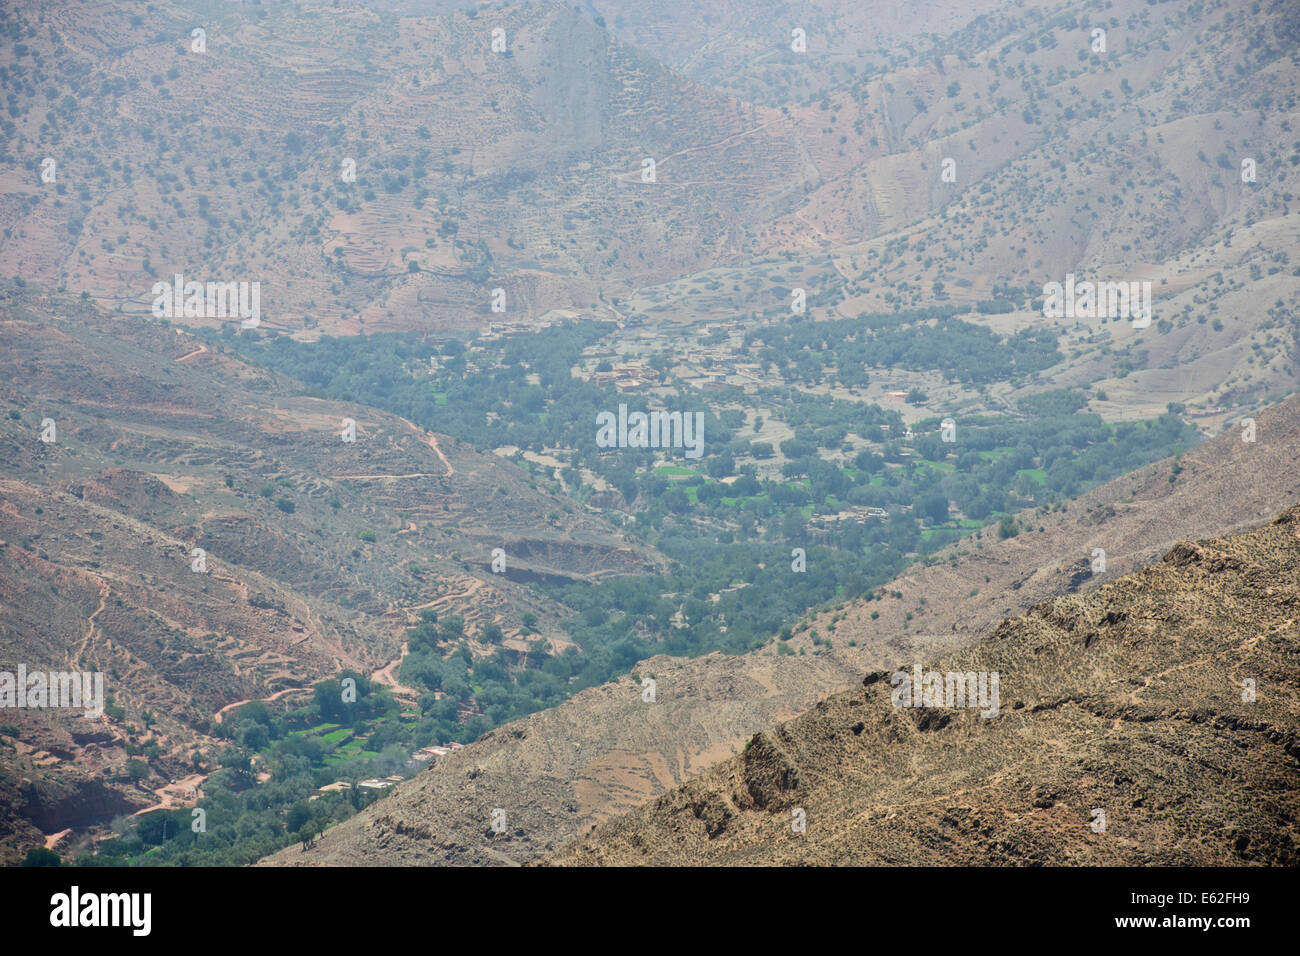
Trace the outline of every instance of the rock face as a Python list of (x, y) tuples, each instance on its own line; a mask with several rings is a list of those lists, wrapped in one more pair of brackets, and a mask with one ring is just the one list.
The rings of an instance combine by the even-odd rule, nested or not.
[(46, 835), (70, 828), (82, 827), (134, 811), (148, 805), (142, 797), (124, 793), (102, 780), (58, 766), (41, 768), (42, 772), (23, 774), (6, 772), (0, 774), (0, 865), (14, 865), (23, 859), (22, 847), (41, 846)]
[(988, 719), (974, 707), (896, 707), (893, 675), (873, 672), (860, 689), (833, 696), (794, 720), (756, 735), (743, 753), (624, 817), (607, 822), (544, 861), (564, 865), (856, 864), (1143, 865), (1296, 865), (1300, 858), (1300, 505), (1267, 524), (1228, 538), (1179, 542), (1156, 563), (1083, 594), (1062, 596), (1005, 621), (980, 645), (932, 662), (927, 670), (946, 674), (999, 673), (1001, 707)]

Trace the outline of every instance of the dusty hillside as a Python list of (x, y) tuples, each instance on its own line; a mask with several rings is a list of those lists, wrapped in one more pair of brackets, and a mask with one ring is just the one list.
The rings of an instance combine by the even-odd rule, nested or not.
[[(501, 728), (396, 788), (394, 795), (327, 832), (310, 852), (291, 847), (266, 862), (287, 865), (344, 865), (355, 862), (413, 864), (527, 861), (597, 822), (655, 795), (723, 753), (740, 753), (748, 728), (765, 714), (803, 712), (827, 694), (858, 684), (863, 673), (970, 646), (994, 629), (1000, 620), (1049, 598), (1091, 588), (1152, 560), (1181, 538), (1220, 534), (1257, 522), (1300, 496), (1300, 480), (1290, 467), (1300, 446), (1300, 398), (1260, 415), (1255, 445), (1245, 445), (1236, 431), (1201, 445), (1183, 457), (1171, 483), (1172, 460), (1105, 484), (1059, 511), (1023, 514), (1024, 533), (999, 541), (991, 529), (963, 540), (928, 567), (918, 567), (883, 589), (889, 596), (816, 615), (788, 643), (798, 656), (778, 655), (773, 644), (753, 655), (685, 660), (653, 659), (639, 664), (635, 672), (657, 676), (657, 704), (641, 704), (638, 684), (626, 681), (583, 692), (553, 710)], [(488, 815), (495, 808), (509, 808), (509, 836), (491, 836)], [(1094, 577), (1089, 570), (1093, 547), (1108, 548), (1107, 572)], [(813, 644), (812, 631), (831, 638), (831, 646)]]
[[(0, 670), (102, 670), (107, 694), (126, 716), (94, 722), (37, 711), (6, 712), (4, 722), (18, 728), (0, 748), (0, 768), (23, 793), (5, 804), (12, 819), (84, 826), (90, 807), (146, 807), (159, 786), (192, 773), (190, 752), (203, 745), (217, 713), (237, 701), (285, 696), (347, 668), (390, 682), (406, 628), (423, 608), (464, 617), (470, 637), (491, 622), (508, 638), (564, 638), (558, 623), (572, 612), (489, 567), (492, 548), (506, 548), (513, 572), (580, 578), (649, 569), (663, 560), (580, 508), (541, 490), (517, 466), (366, 407), (302, 397), (300, 388), (151, 320), (114, 321), (85, 302), (6, 293), (0, 335)], [(127, 751), (147, 739), (161, 745), (144, 789), (119, 781)], [(31, 829), (12, 831), (0, 820), (0, 843), (40, 841)], [(342, 419), (356, 420), (356, 442), (340, 440)], [(528, 611), (538, 616), (536, 635), (520, 626)], [(46, 420), (54, 422), (54, 442), (40, 440)], [(194, 549), (204, 552), (205, 571), (194, 571)]]
[[(682, 529), (731, 549), (780, 496), (716, 495), (703, 524), (694, 510), (738, 470), (797, 479), (784, 450), (805, 401), (888, 402), (920, 438), (874, 422), (811, 447), (842, 474), (863, 444), (918, 487), (876, 492), (855, 473), (852, 503), (808, 477), (811, 517), (785, 509), (779, 540), (830, 540), (830, 521), (876, 522), (870, 504), (887, 504), (900, 522), (942, 490), (956, 528), (1059, 494), (1063, 501), (962, 539), (859, 603), (828, 607), (750, 656), (642, 663), (661, 682), (653, 705), (626, 678), (493, 734), (434, 767), (288, 862), (527, 862), (740, 752), (749, 735), (901, 661), (969, 651), (1010, 614), (1132, 574), (1184, 539), (1229, 534), (1299, 501), (1300, 398), (1278, 404), (1300, 384), (1300, 225), (1289, 207), (1300, 190), (1300, 37), (1293, 0), (1197, 3), (943, 0), (503, 3), (409, 0), (290, 4), (162, 0), (136, 8), (91, 0), (0, 9), (0, 504), (0, 669), (18, 660), (104, 669), (119, 713), (92, 729), (24, 714), (0, 731), (0, 863), (50, 829), (136, 808), (201, 766), (214, 721), (240, 701), (296, 701), (312, 681), (350, 667), (396, 688), (407, 629), (422, 611), (461, 617), (469, 632), (436, 648), (519, 655), (568, 647), (567, 607), (528, 584), (642, 573), (666, 561), (623, 529), (666, 548)], [(366, 367), (364, 334), (401, 329), (438, 342), (488, 327), (479, 344), (527, 336), (546, 321), (609, 318), (566, 375), (640, 401), (691, 400), (740, 422), (730, 451), (670, 492), (586, 469), (577, 443), (523, 448), (568, 410), (502, 400), (471, 428), (419, 417), (474, 441), (476, 448), (350, 401), (355, 395), (405, 414), (458, 403), (446, 388), (460, 372), (545, 391), (557, 379), (513, 361), (433, 367), (414, 404), (385, 403), (413, 366)], [(964, 481), (963, 446), (923, 456), (925, 432), (944, 418), (1033, 423), (1035, 398), (1075, 403), (1131, 438), (1166, 409), (1216, 440), (1066, 502), (1082, 485), (1036, 480), (1091, 441), (1063, 426), (1051, 453), (1024, 460), (987, 501)], [(279, 346), (336, 333), (341, 374), (299, 385), (251, 364), (232, 342), (241, 317), (213, 307), (171, 323), (151, 318), (155, 282), (177, 276), (257, 285), (263, 329)], [(1152, 284), (1152, 322), (1044, 316), (1040, 290), (1077, 272), (1081, 279)], [(526, 713), (564, 696), (530, 696), (508, 712), (481, 683), (450, 700), (431, 681), (428, 694), (400, 687), (406, 711)], [(554, 494), (489, 449), (553, 470)], [(732, 648), (777, 630), (728, 624)], [(133, 756), (149, 762), (145, 785), (127, 784)], [(497, 443), (503, 424), (544, 426)], [(509, 555), (508, 574), (489, 573), (493, 548)], [(1256, 440), (1240, 441), (1243, 416), (1258, 421)], [(757, 537), (754, 566), (777, 569)], [(498, 832), (484, 822), (499, 807), (510, 822)], [(932, 516), (921, 540), (948, 540)], [(211, 567), (191, 572), (195, 547)]]
[[(490, 311), (492, 289), (505, 289), (505, 319), (535, 318), (549, 309), (596, 309), (605, 284), (634, 284), (692, 272), (740, 253), (744, 233), (794, 205), (810, 173), (778, 110), (753, 106), (684, 78), (565, 6), (534, 4), (406, 17), (353, 5), (151, 5), (144, 11), (99, 2), (5, 11), (0, 60), (14, 98), (0, 160), (0, 270), (52, 288), (62, 285), (134, 314), (149, 311), (153, 283), (180, 270), (196, 278), (261, 282), (265, 326), (307, 332), (480, 326), (503, 317)], [(56, 181), (39, 178), (43, 158), (56, 162)], [(647, 157), (659, 163), (653, 183), (640, 178)], [(199, 51), (191, 34), (198, 23), (206, 31)]]
[[(1259, 3), (1248, 14), (1231, 4), (1174, 5), (1118, 0), (1103, 10), (1085, 5), (1025, 4), (952, 27), (937, 56), (911, 51), (904, 63), (835, 83), (823, 96), (790, 107), (789, 118), (816, 174), (816, 185), (798, 208), (757, 234), (751, 258), (635, 290), (627, 307), (654, 322), (715, 321), (787, 311), (791, 287), (824, 298), (809, 312), (828, 321), (909, 308), (986, 307), (968, 319), (999, 331), (1053, 328), (1061, 334), (1064, 361), (1049, 372), (1002, 382), (989, 391), (882, 366), (871, 370), (902, 388), (920, 386), (943, 411), (994, 407), (1046, 385), (1093, 385), (1089, 408), (1111, 421), (1161, 413), (1169, 401), (1189, 404), (1188, 414), (1216, 426), (1236, 409), (1275, 400), (1300, 383), (1300, 341), (1292, 316), (1300, 305), (1294, 199), (1300, 187), (1295, 138), (1298, 46), (1293, 4)], [(1096, 281), (1150, 281), (1154, 321), (1141, 330), (1124, 321), (1045, 318), (1041, 288), (1072, 273)], [(832, 51), (807, 56), (807, 69), (833, 70), (836, 58)], [(1092, 50), (1091, 30), (1106, 29), (1106, 53)]]
[[(975, 0), (957, 5), (935, 0), (887, 0), (869, 5), (822, 0), (793, 4), (777, 0), (724, 0), (708, 4), (674, 0), (650, 6), (624, 0), (587, 0), (587, 8), (602, 16), (611, 32), (700, 82), (728, 90), (743, 99), (767, 104), (816, 99), (829, 91), (852, 84), (859, 74), (905, 63), (912, 57), (925, 56), (952, 43), (953, 36), (987, 21), (1005, 5), (992, 0)], [(798, 54), (791, 49), (791, 30), (803, 30), (808, 53)]]
[(743, 753), (629, 815), (610, 822), (546, 860), (557, 864), (912, 864), (1294, 865), (1300, 858), (1300, 721), (1297, 717), (1300, 681), (1300, 512), (1297, 505), (1262, 527), (1228, 538), (1179, 542), (1157, 563), (1086, 594), (1057, 598), (1005, 623), (970, 651), (924, 662), (928, 671), (998, 673), (1001, 709), (988, 719), (970, 708), (896, 706), (889, 670), (868, 674), (864, 688), (834, 696), (795, 720), (754, 736)]

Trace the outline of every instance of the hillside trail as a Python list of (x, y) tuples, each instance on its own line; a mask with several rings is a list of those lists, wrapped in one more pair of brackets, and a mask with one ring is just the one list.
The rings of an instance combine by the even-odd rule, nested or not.
[(446, 477), (442, 474), (426, 473), (411, 473), (398, 475), (370, 474), (359, 474), (337, 475), (329, 476), (334, 480), (392, 480), (422, 478), (431, 478)]
[(402, 693), (418, 698), (420, 692), (415, 688), (400, 683), (394, 673), (395, 668), (399, 667), (409, 652), (409, 646), (408, 642), (403, 642), (400, 655), (395, 659), (372, 673), (370, 679), (374, 683), (389, 687), (395, 692)]
[(419, 427), (413, 423), (408, 422), (411, 428), (417, 432), (423, 435), (426, 442), (434, 451), (446, 469), (446, 476), (449, 477), (455, 474), (455, 470), (439, 446), (436, 435)]
[(447, 610), (451, 605), (466, 602), (475, 596), (487, 586), (485, 582), (475, 577), (462, 576), (457, 582), (464, 585), (464, 590), (456, 592), (450, 592), (427, 602), (402, 608), (408, 614), (431, 608), (441, 611)]
[(809, 245), (815, 247), (815, 239), (819, 238), (832, 245), (843, 245), (847, 241), (841, 237), (834, 237), (807, 219), (802, 210), (796, 210), (792, 215), (807, 227), (813, 235), (805, 237)]
[[(733, 134), (713, 143), (698, 145), (684, 148), (655, 161), (656, 166), (660, 166), (672, 159), (679, 156), (696, 151), (714, 149), (735, 140), (743, 138), (765, 129), (778, 120), (774, 119), (755, 127)], [(631, 172), (615, 172), (613, 177), (624, 179), (628, 181), (636, 181), (629, 178), (634, 176), (639, 177), (640, 171), (636, 170)], [(704, 186), (710, 183), (703, 183)]]
[[(396, 692), (404, 693), (417, 698), (421, 695), (418, 689), (400, 683), (394, 672), (409, 653), (409, 642), (403, 641), (399, 657), (372, 672), (370, 680), (391, 688)], [(404, 608), (408, 614), (430, 608), (446, 611), (451, 606), (468, 601), (486, 586), (483, 582), (475, 578), (468, 578), (465, 589), (458, 593), (447, 594), (432, 601)]]
[(222, 724), (224, 715), (228, 712), (249, 703), (256, 702), (271, 702), (291, 693), (303, 691), (305, 689), (292, 687), (283, 689), (265, 697), (259, 698), (251, 698), (233, 702), (224, 706), (214, 714), (214, 721)]
[(408, 426), (422, 436), (423, 440), (435, 453), (446, 470), (445, 474), (425, 473), (412, 473), (396, 475), (372, 474), (338, 475), (329, 476), (334, 480), (386, 480), (451, 477), (455, 474), (455, 470), (439, 445), (436, 435), (421, 428), (408, 420)]
[(106, 608), (106, 601), (110, 591), (106, 582), (101, 578), (97, 578), (100, 594), (99, 604), (96, 610), (87, 617), (88, 630), (75, 654), (69, 654), (69, 664), (79, 670), (82, 658), (93, 639), (96, 626), (95, 619)]
[(160, 799), (160, 803), (145, 807), (132, 814), (133, 818), (158, 810), (167, 810), (187, 806), (183, 801), (191, 798), (185, 795), (187, 791), (197, 795), (197, 791), (208, 775), (203, 773), (194, 773), (180, 780), (171, 782), (150, 791)]
[(194, 356), (207, 352), (206, 345), (201, 344), (198, 348), (186, 354), (175, 359), (176, 362), (182, 362)]
[(429, 605), (422, 605), (421, 608), (431, 606), (440, 612), (445, 611), (456, 605), (462, 605), (473, 602), (480, 592), (488, 586), (481, 580), (473, 577), (462, 580), (465, 585), (465, 589), (459, 592), (446, 594), (436, 600)]

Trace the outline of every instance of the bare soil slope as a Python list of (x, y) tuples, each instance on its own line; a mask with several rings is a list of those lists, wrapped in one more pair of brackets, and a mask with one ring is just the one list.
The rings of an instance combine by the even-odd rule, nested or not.
[[(1300, 624), (1300, 506), (1286, 510), (1271, 523), (1229, 538), (1179, 542), (1159, 562), (1088, 593), (1055, 599), (1001, 625), (989, 638), (968, 651), (930, 662), (936, 672), (998, 672), (1002, 709), (989, 720), (969, 708), (895, 706), (889, 672), (868, 674), (863, 688), (832, 697), (797, 719), (754, 736), (743, 753), (623, 818), (606, 823), (547, 862), (586, 865), (980, 864), (1295, 865), (1300, 834)], [(803, 813), (807, 828), (797, 833), (796, 810)]]

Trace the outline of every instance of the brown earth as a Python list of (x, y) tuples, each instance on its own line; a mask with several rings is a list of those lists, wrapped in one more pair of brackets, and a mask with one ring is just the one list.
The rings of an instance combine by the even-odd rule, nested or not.
[(1300, 505), (1263, 526), (1226, 538), (1179, 542), (1156, 563), (1091, 591), (1046, 602), (1004, 623), (974, 648), (927, 662), (927, 670), (1000, 674), (1000, 710), (988, 719), (969, 707), (899, 705), (890, 671), (871, 672), (861, 688), (831, 697), (800, 717), (755, 735), (741, 754), (624, 817), (612, 820), (544, 861), (563, 865), (1295, 865), (1300, 858)]

